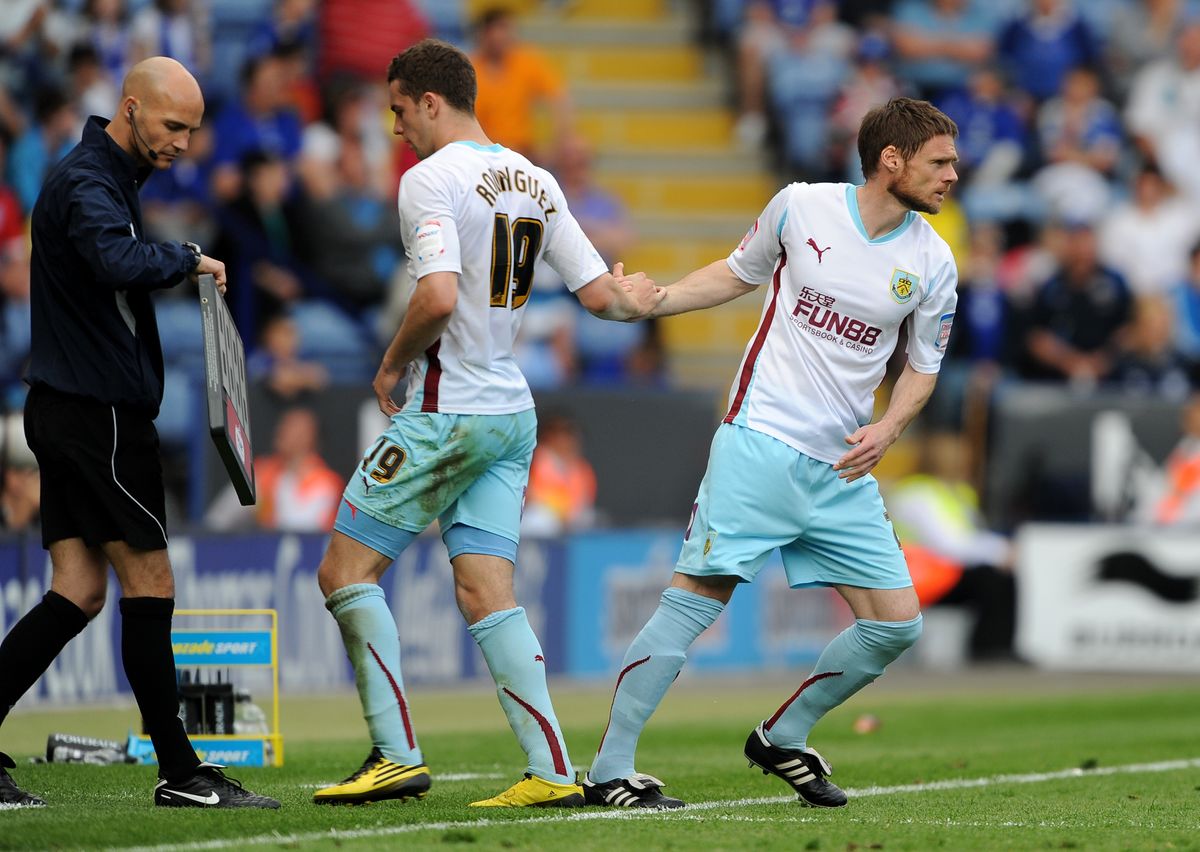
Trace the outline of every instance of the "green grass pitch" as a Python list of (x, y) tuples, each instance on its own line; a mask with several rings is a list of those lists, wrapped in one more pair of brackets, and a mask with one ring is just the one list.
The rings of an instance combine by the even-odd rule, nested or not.
[[(152, 768), (27, 764), (24, 758), (41, 751), (51, 730), (120, 739), (134, 717), (130, 708), (16, 712), (5, 725), (0, 745), (19, 759), (18, 782), (51, 801), (48, 808), (0, 811), (0, 849), (151, 848), (234, 849), (426, 848), (431, 849), (713, 849), (898, 850), (1065, 849), (1200, 849), (1200, 683), (1178, 679), (1070, 677), (1014, 670), (936, 677), (907, 670), (891, 674), (822, 721), (811, 741), (835, 767), (834, 779), (851, 794), (848, 808), (822, 812), (795, 805), (781, 782), (748, 768), (740, 750), (750, 728), (792, 691), (794, 678), (778, 675), (722, 681), (683, 678), (671, 692), (641, 740), (638, 769), (657, 775), (694, 807), (667, 814), (585, 808), (571, 811), (476, 811), (466, 803), (493, 794), (518, 778), (524, 762), (491, 691), (476, 687), (453, 691), (409, 691), (422, 748), (434, 773), (434, 788), (424, 801), (335, 808), (310, 805), (312, 789), (356, 770), (369, 749), (354, 696), (287, 699), (283, 711), (287, 763), (282, 768), (233, 770), (250, 788), (282, 800), (280, 812), (157, 810), (151, 806)], [(573, 759), (580, 768), (590, 760), (608, 712), (609, 687), (560, 684), (553, 691)], [(870, 734), (854, 733), (853, 720), (868, 712), (882, 723)]]

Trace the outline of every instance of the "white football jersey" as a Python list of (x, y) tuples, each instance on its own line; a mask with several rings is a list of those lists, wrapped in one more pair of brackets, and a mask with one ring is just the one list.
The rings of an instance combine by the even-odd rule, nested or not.
[(907, 321), (909, 363), (918, 373), (937, 373), (947, 345), (956, 307), (957, 270), (949, 247), (923, 218), (911, 211), (894, 231), (870, 240), (860, 218), (854, 185), (794, 183), (779, 191), (726, 261), (734, 273), (747, 284), (770, 284), (757, 331), (749, 343), (730, 392), (726, 423), (736, 423), (769, 434), (811, 457), (832, 464), (851, 448), (844, 439), (872, 419), (874, 392), (884, 378), (887, 362), (897, 345), (900, 323)]
[(532, 396), (514, 358), (513, 348), (532, 283), (536, 261), (540, 256), (558, 273), (572, 292), (607, 272), (605, 264), (568, 210), (561, 188), (550, 174), (521, 155), (501, 146), (459, 141), (445, 146), (404, 174), (399, 189), (399, 210), (411, 284), (434, 271), (459, 273), (457, 301), (445, 332), (409, 369), (403, 410), (471, 414), (513, 413), (534, 407)]

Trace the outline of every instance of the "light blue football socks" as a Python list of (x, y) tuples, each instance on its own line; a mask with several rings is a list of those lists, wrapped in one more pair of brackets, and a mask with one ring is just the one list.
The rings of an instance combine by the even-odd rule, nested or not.
[(763, 726), (768, 742), (780, 748), (802, 750), (807, 746), (807, 738), (813, 727), (824, 715), (881, 675), (886, 667), (917, 640), (921, 633), (922, 615), (909, 621), (883, 622), (860, 619), (833, 639), (821, 654), (811, 675)]
[(686, 659), (686, 651), (699, 635), (717, 619), (725, 606), (719, 601), (681, 589), (672, 587), (664, 591), (656, 611), (632, 642), (625, 655), (615, 689), (609, 722), (596, 757), (588, 773), (592, 781), (600, 783), (635, 774), (634, 760), (637, 743), (644, 726), (679, 673)]
[(364, 714), (373, 743), (388, 760), (404, 766), (424, 763), (417, 744), (401, 676), (399, 637), (396, 624), (381, 587), (375, 584), (352, 584), (335, 591), (326, 600), (326, 607), (336, 619), (355, 673), (356, 684)]
[(547, 686), (543, 650), (528, 621), (523, 607), (493, 612), (468, 628), (481, 650), (496, 685), (500, 702), (510, 724), (528, 758), (528, 772), (550, 782), (562, 784), (575, 783), (575, 772), (568, 756), (564, 738), (553, 709)]

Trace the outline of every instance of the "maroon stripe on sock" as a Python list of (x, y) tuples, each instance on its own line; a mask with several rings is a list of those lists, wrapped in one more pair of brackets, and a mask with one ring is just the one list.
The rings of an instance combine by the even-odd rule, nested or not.
[(505, 686), (502, 691), (516, 702), (536, 720), (546, 738), (551, 754), (555, 771), (559, 775), (568, 776), (567, 768), (560, 743), (548, 719), (529, 704), (523, 700)]
[(844, 672), (838, 671), (836, 672), (826, 672), (814, 675), (804, 681), (796, 691), (775, 713), (763, 726), (764, 731), (769, 731), (771, 728), (801, 694), (806, 689), (813, 684), (817, 682), (831, 677), (842, 676)]
[(755, 365), (763, 347), (774, 317), (781, 285), (781, 274), (787, 262), (786, 251), (783, 251), (773, 277), (773, 295), (766, 309), (750, 349), (743, 362), (736, 394), (728, 412), (722, 422), (732, 423), (740, 411), (754, 373)]
[(610, 712), (609, 719), (597, 750), (597, 755), (602, 748), (611, 722), (612, 708), (615, 704), (616, 695), (619, 690), (623, 678), (633, 669), (649, 661), (652, 656), (647, 656), (628, 665), (619, 674), (614, 690), (612, 702), (610, 704)]
[(385, 675), (398, 701), (399, 709), (406, 735), (408, 746), (410, 750), (415, 748), (415, 742), (406, 701), (401, 689), (392, 675), (372, 645), (368, 641), (367, 646), (375, 660)]

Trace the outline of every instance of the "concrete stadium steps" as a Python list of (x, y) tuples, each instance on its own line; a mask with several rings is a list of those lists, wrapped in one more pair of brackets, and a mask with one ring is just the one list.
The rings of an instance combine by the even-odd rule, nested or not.
[(565, 19), (584, 19), (655, 20), (669, 13), (670, 0), (561, 0), (556, 4), (549, 4), (542, 0), (465, 0), (464, 6), (470, 20), (474, 20), (482, 12), (490, 8), (499, 6), (523, 15), (546, 14)]
[[(766, 155), (741, 152), (734, 143), (729, 72), (717, 58), (706, 54), (695, 40), (696, 20), (670, 0), (566, 0), (556, 7), (533, 0), (518, 0), (510, 6), (529, 13), (520, 19), (521, 35), (548, 55), (567, 79), (575, 112), (575, 127), (593, 144), (596, 182), (622, 199), (633, 214), (639, 241), (624, 259), (627, 270), (643, 270), (663, 284), (727, 255), (778, 188)], [(727, 388), (748, 338), (753, 334), (761, 308), (761, 294), (751, 294), (710, 311), (665, 319), (662, 327), (672, 381), (682, 386), (701, 389)], [(539, 120), (538, 135), (552, 151), (551, 129), (543, 115)]]
[(564, 44), (543, 46), (544, 53), (568, 79), (593, 82), (600, 80), (624, 81), (634, 83), (650, 80), (657, 81), (685, 81), (701, 79), (705, 65), (703, 56), (689, 45), (609, 45), (597, 46)]
[(660, 211), (665, 215), (700, 210), (748, 216), (747, 226), (773, 196), (773, 186), (767, 176), (748, 176), (741, 174), (685, 175), (663, 174), (611, 173), (599, 172), (596, 179), (599, 185), (622, 198), (633, 211)]

